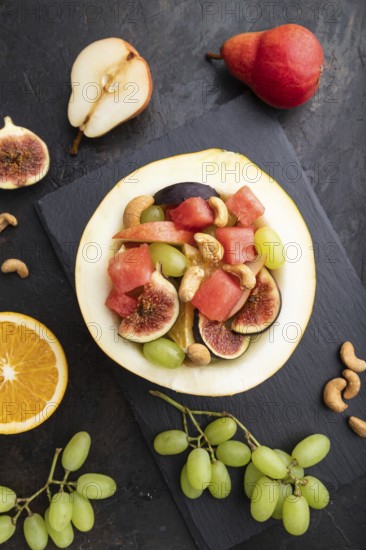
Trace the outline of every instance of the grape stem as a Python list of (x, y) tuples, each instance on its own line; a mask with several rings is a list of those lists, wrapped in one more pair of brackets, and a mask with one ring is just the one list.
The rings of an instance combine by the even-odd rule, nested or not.
[(194, 415), (202, 415), (218, 417), (228, 417), (235, 421), (238, 426), (244, 431), (245, 437), (252, 451), (253, 450), (261, 445), (259, 442), (243, 424), (233, 415), (227, 412), (221, 412), (197, 410), (192, 410), (176, 401), (160, 391), (150, 390), (150, 394), (165, 401), (176, 408), (183, 413), (183, 423), (185, 431), (189, 437), (186, 415), (188, 415), (194, 425), (200, 434), (198, 443), (202, 437), (208, 444), (211, 455), (212, 456), (213, 451), (208, 441)]
[(12, 523), (16, 525), (17, 520), (25, 509), (30, 517), (33, 514), (28, 505), (34, 500), (41, 494), (46, 491), (49, 501), (51, 500), (51, 496), (50, 485), (60, 485), (60, 491), (63, 491), (63, 487), (66, 485), (68, 489), (71, 487), (76, 487), (76, 483), (72, 482), (67, 482), (69, 472), (65, 470), (65, 474), (63, 480), (59, 481), (53, 479), (54, 474), (59, 456), (62, 450), (61, 448), (57, 448), (55, 452), (49, 473), (46, 483), (37, 491), (29, 497), (25, 497), (17, 498), (16, 504), (16, 508), (17, 512), (12, 519)]

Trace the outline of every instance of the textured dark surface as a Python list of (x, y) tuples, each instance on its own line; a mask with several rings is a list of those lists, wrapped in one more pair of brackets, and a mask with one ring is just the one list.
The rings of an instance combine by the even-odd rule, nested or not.
[[(63, 444), (74, 431), (85, 428), (91, 431), (94, 440), (90, 467), (102, 468), (120, 480), (119, 497), (97, 506), (97, 523), (91, 535), (78, 535), (73, 547), (82, 549), (121, 548), (192, 549), (194, 545), (146, 446), (109, 368), (103, 366), (102, 354), (97, 352), (78, 316), (76, 301), (33, 209), (35, 200), (108, 162), (116, 160), (150, 140), (232, 98), (251, 94), (242, 85), (231, 78), (220, 64), (206, 64), (202, 54), (208, 49), (217, 48), (224, 39), (237, 32), (261, 29), (292, 21), (303, 24), (315, 32), (325, 48), (326, 69), (317, 98), (305, 106), (280, 115), (280, 120), (313, 186), (337, 231), (357, 272), (365, 284), (364, 262), (366, 229), (364, 211), (366, 193), (364, 184), (365, 102), (365, 4), (361, 1), (313, 2), (307, 5), (296, 2), (197, 2), (193, 0), (181, 2), (151, 0), (144, 2), (93, 1), (60, 3), (32, 0), (28, 2), (2, 2), (0, 6), (0, 71), (2, 115), (11, 115), (15, 121), (36, 131), (49, 145), (53, 165), (48, 177), (34, 188), (12, 192), (0, 192), (1, 209), (17, 214), (20, 222), (18, 230), (9, 229), (0, 236), (1, 259), (14, 255), (24, 257), (33, 275), (25, 282), (13, 277), (1, 278), (0, 309), (21, 311), (40, 318), (59, 336), (68, 356), (70, 365), (70, 384), (61, 408), (46, 424), (27, 434), (1, 438), (1, 482), (13, 485), (19, 492), (29, 493), (37, 487), (37, 480), (46, 476), (53, 448)], [(122, 36), (133, 43), (151, 63), (155, 89), (150, 107), (141, 117), (120, 127), (101, 139), (84, 141), (78, 159), (70, 159), (68, 149), (74, 133), (67, 123), (66, 113), (69, 91), (69, 73), (73, 60), (82, 47), (96, 39), (113, 35)], [(239, 547), (243, 550), (272, 548), (275, 542), (277, 548), (362, 549), (366, 548), (366, 481), (364, 477), (335, 493), (332, 507), (316, 515), (313, 528), (307, 537), (293, 540), (277, 525)], [(24, 545), (20, 535), (6, 548), (21, 549)]]
[[(345, 252), (301, 169), (293, 150), (279, 124), (249, 97), (239, 103), (233, 101), (170, 133), (136, 152), (127, 162), (137, 168), (131, 178), (125, 178), (125, 186), (133, 179), (138, 190), (139, 167), (163, 157), (216, 146), (220, 148), (242, 152), (263, 169), (272, 166), (271, 175), (283, 186), (298, 206), (308, 225), (316, 252), (317, 290), (314, 310), (308, 329), (292, 357), (280, 372), (255, 389), (229, 398), (207, 398), (178, 395), (177, 399), (196, 410), (229, 410), (243, 420), (263, 444), (290, 450), (304, 436), (318, 432), (327, 434), (332, 442), (332, 453), (314, 471), (333, 489), (366, 472), (366, 452), (363, 440), (354, 436), (343, 418), (330, 412), (321, 404), (321, 390), (328, 379), (339, 375), (341, 366), (337, 357), (339, 345), (351, 333), (356, 350), (361, 348), (366, 336), (366, 292), (346, 257)], [(249, 502), (243, 499), (242, 486), (243, 470), (231, 470), (233, 481), (233, 494), (226, 502), (215, 501), (208, 494), (193, 502), (184, 498), (179, 488), (179, 473), (187, 457), (168, 458), (154, 455), (165, 477), (199, 547), (208, 550), (226, 550), (260, 532), (269, 525), (255, 522), (248, 517), (242, 522), (243, 513), (249, 515)], [(43, 199), (37, 204), (42, 220), (73, 285), (75, 260), (68, 243), (79, 242), (86, 222), (106, 193), (115, 183), (112, 174), (118, 171), (124, 179), (124, 161), (104, 172), (103, 182), (91, 183), (85, 177)], [(182, 425), (178, 414), (147, 394), (153, 385), (114, 366), (115, 373), (123, 391), (136, 415), (148, 444), (160, 430)], [(362, 417), (364, 402), (362, 397), (352, 402), (352, 414)], [(287, 339), (285, 328), (280, 322), (279, 330), (284, 336), (275, 333), (276, 342), (284, 344)], [(222, 183), (226, 181), (225, 166), (221, 166)], [(299, 171), (295, 180), (292, 172), (295, 166)], [(332, 300), (337, 290), (337, 301)], [(291, 243), (291, 225), (288, 239)], [(354, 290), (350, 295), (348, 285)]]

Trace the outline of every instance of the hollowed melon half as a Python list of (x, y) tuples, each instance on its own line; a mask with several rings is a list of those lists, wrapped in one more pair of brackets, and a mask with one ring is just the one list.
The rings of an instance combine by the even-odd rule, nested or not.
[[(93, 337), (102, 350), (119, 365), (152, 382), (188, 394), (213, 396), (230, 395), (245, 391), (265, 381), (273, 375), (284, 365), (296, 348), (307, 326), (313, 307), (316, 283), (315, 265), (311, 236), (297, 207), (280, 185), (243, 155), (218, 149), (210, 149), (194, 153), (181, 155), (156, 161), (140, 168), (116, 184), (99, 205), (89, 222), (81, 239), (76, 262), (76, 287), (79, 304), (85, 321)], [(287, 259), (283, 267), (273, 272), (282, 295), (282, 309), (274, 326), (266, 332), (253, 338), (247, 352), (237, 359), (216, 361), (205, 367), (192, 368), (184, 364), (178, 369), (172, 370), (154, 365), (142, 356), (142, 345), (122, 340), (118, 335), (118, 319), (104, 304), (111, 285), (107, 272), (108, 262), (115, 248), (112, 238), (122, 227), (122, 217), (125, 206), (135, 196), (145, 194), (152, 195), (161, 188), (182, 181), (201, 182), (212, 186), (221, 194), (232, 194), (245, 184), (251, 188), (266, 208), (265, 215), (259, 221), (259, 225), (268, 225), (275, 229), (285, 245)]]

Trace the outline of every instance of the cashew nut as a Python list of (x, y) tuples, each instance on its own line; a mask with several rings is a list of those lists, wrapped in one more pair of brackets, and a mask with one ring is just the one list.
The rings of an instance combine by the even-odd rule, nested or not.
[(220, 242), (214, 237), (208, 234), (202, 233), (197, 233), (194, 235), (194, 239), (198, 245), (201, 255), (204, 261), (210, 263), (218, 263), (223, 257), (224, 253), (224, 249)]
[(253, 272), (247, 265), (243, 264), (234, 264), (232, 265), (228, 264), (224, 264), (222, 267), (223, 270), (238, 277), (240, 280), (240, 285), (243, 290), (247, 289), (250, 290), (254, 288), (256, 284), (256, 278)]
[(351, 399), (359, 393), (361, 385), (361, 380), (357, 373), (349, 369), (344, 369), (341, 375), (347, 380), (347, 386), (344, 392), (343, 397), (346, 399)]
[(199, 343), (195, 343), (188, 346), (187, 353), (189, 359), (196, 365), (200, 366), (204, 366), (209, 364), (211, 360), (211, 355), (207, 347)]
[(346, 380), (342, 378), (334, 378), (327, 383), (324, 388), (323, 393), (323, 399), (326, 406), (333, 411), (338, 413), (344, 411), (348, 406), (342, 399), (341, 393), (345, 388), (347, 384)]
[(5, 261), (4, 261), (2, 265), (1, 266), (1, 270), (4, 274), (5, 273), (17, 272), (18, 274), (21, 278), (25, 278), (29, 276), (29, 271), (27, 266), (23, 261), (16, 259), (9, 259)]
[(140, 218), (143, 211), (154, 204), (154, 197), (147, 195), (142, 195), (137, 197), (136, 197), (129, 202), (125, 208), (123, 216), (123, 223), (125, 228), (132, 227), (136, 226), (140, 224)]
[(9, 225), (16, 226), (18, 225), (18, 221), (17, 221), (16, 217), (8, 213), (4, 213), (0, 214), (0, 233)]
[(351, 342), (343, 342), (340, 352), (341, 359), (345, 366), (357, 373), (362, 372), (366, 370), (366, 361), (358, 358), (355, 354), (354, 347)]
[(211, 197), (208, 202), (214, 211), (214, 224), (218, 227), (225, 227), (228, 223), (228, 210), (224, 201), (217, 197)]
[(366, 421), (360, 419), (354, 416), (351, 416), (348, 421), (348, 423), (350, 427), (358, 436), (362, 437), (366, 437)]
[(178, 292), (180, 300), (183, 302), (190, 302), (197, 291), (204, 277), (204, 270), (197, 266), (190, 266), (185, 272), (181, 281), (180, 287)]

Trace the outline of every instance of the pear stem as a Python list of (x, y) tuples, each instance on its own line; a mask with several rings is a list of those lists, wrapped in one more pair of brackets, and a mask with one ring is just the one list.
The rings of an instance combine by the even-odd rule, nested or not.
[(223, 59), (221, 55), (215, 53), (210, 52), (206, 53), (206, 59), (210, 59), (221, 60)]
[(83, 136), (84, 135), (82, 130), (79, 129), (78, 133), (75, 138), (72, 144), (71, 150), (70, 152), (72, 156), (76, 156), (78, 152), (80, 142)]

